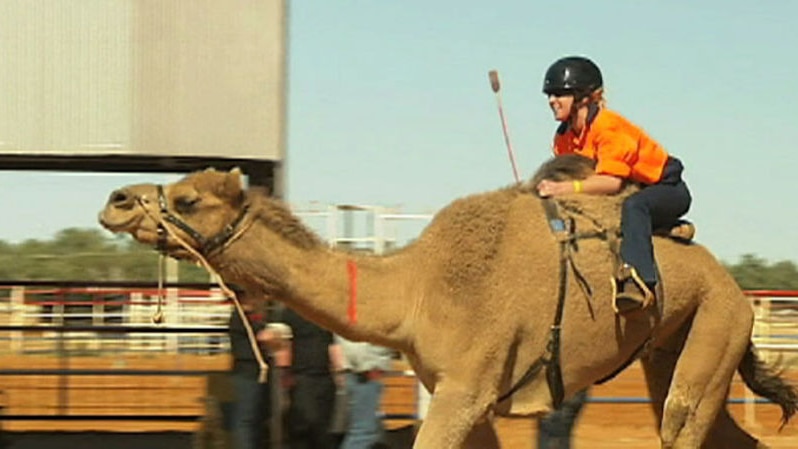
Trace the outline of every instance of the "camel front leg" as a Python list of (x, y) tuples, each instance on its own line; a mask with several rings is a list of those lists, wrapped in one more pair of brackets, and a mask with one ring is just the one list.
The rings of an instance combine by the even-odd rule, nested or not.
[[(460, 449), (466, 447), (478, 447), (471, 445), (472, 437), (475, 442), (491, 431), (486, 430), (480, 421), (485, 419), (489, 404), (493, 402), (484, 390), (464, 383), (459, 383), (450, 379), (440, 381), (436, 386), (427, 413), (413, 447), (415, 449)], [(490, 448), (494, 446), (487, 445), (482, 447)], [(469, 446), (465, 446), (468, 438)]]

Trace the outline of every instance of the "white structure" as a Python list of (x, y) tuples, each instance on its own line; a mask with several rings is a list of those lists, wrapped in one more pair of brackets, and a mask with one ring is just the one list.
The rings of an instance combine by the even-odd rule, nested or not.
[(340, 204), (339, 205), (311, 206), (304, 208), (295, 208), (294, 212), (305, 221), (307, 225), (317, 230), (326, 241), (333, 247), (347, 246), (357, 250), (381, 254), (393, 248), (400, 247), (416, 237), (434, 215), (430, 213), (402, 213), (399, 208), (379, 206)]
[(0, 4), (0, 99), (0, 155), (121, 156), (221, 157), (271, 161), (283, 159), (285, 94), (286, 25), (285, 0), (218, 0), (201, 2), (194, 0), (145, 1), (134, 0), (3, 0)]

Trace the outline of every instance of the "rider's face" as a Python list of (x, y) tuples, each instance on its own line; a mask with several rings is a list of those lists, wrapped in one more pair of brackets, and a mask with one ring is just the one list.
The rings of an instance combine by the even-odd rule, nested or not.
[(575, 100), (573, 94), (565, 92), (551, 92), (548, 96), (548, 102), (553, 113), (555, 120), (563, 122), (569, 119)]

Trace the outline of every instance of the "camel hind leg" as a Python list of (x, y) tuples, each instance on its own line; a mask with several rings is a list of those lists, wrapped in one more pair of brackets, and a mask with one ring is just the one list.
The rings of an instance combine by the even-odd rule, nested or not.
[(718, 433), (739, 430), (737, 439), (747, 435), (731, 420), (724, 408), (732, 378), (748, 346), (753, 322), (753, 313), (744, 296), (724, 288), (723, 295), (715, 291), (713, 296), (708, 296), (698, 307), (675, 365), (672, 378), (663, 405), (660, 432), (663, 449), (699, 449), (708, 437), (715, 439), (720, 437)]
[(723, 407), (720, 411), (710, 432), (701, 449), (724, 449), (728, 448), (751, 449), (768, 449), (766, 445), (742, 429), (730, 414), (727, 408)]
[[(646, 357), (641, 360), (653, 409), (658, 425), (662, 424), (664, 405), (675, 369), (679, 354), (675, 350), (655, 349)], [(719, 412), (703, 444), (701, 449), (725, 449), (729, 448), (742, 449), (766, 449), (767, 447), (743, 429), (737, 424), (724, 405)]]

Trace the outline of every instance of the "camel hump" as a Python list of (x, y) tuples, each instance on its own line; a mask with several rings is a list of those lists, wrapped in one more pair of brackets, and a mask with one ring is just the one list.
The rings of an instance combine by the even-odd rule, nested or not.
[(532, 187), (536, 186), (539, 182), (545, 179), (556, 181), (572, 180), (577, 179), (584, 179), (595, 173), (595, 168), (596, 162), (589, 158), (576, 154), (568, 154), (554, 157), (543, 163), (533, 176), (529, 183)]
[(654, 235), (666, 237), (681, 241), (688, 242), (693, 240), (696, 230), (694, 224), (684, 219), (681, 219), (671, 226), (660, 228), (654, 230)]

